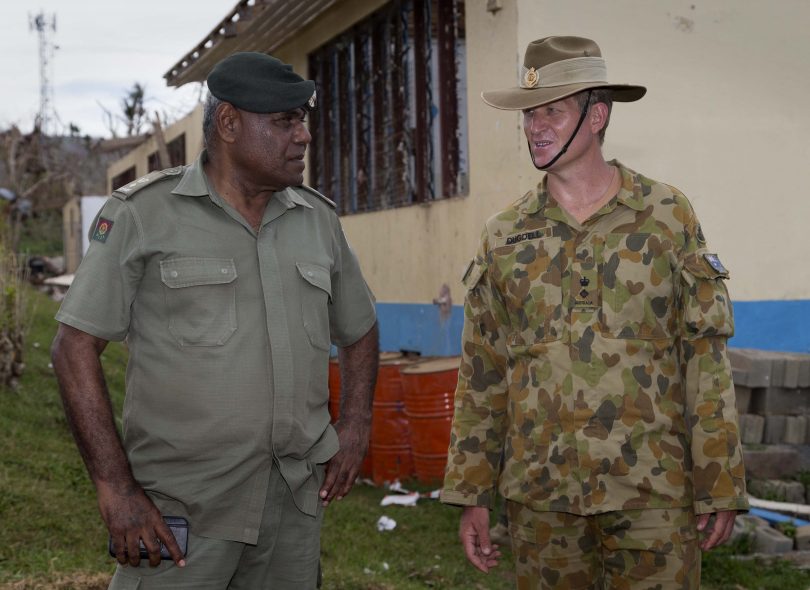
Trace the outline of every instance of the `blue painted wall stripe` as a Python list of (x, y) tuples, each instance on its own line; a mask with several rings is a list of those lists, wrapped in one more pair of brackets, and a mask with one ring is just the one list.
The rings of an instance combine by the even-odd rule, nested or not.
[[(448, 318), (442, 318), (436, 305), (427, 304), (377, 303), (382, 350), (410, 350), (433, 356), (451, 356), (460, 354), (460, 340), (463, 322), (463, 307), (454, 305)], [(756, 348), (766, 350), (810, 353), (810, 300), (787, 300), (783, 301), (747, 301), (734, 303), (736, 333), (729, 345), (740, 348)]]
[(810, 300), (767, 300), (763, 301), (748, 301), (734, 302), (735, 326), (735, 334), (729, 345), (740, 348), (755, 348), (767, 350), (810, 353)]

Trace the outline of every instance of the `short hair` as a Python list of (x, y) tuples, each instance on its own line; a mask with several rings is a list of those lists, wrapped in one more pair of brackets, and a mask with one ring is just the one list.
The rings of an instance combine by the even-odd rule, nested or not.
[(203, 119), (202, 128), (204, 144), (205, 148), (210, 152), (212, 150), (216, 140), (216, 126), (215, 117), (217, 109), (224, 102), (209, 92), (203, 108)]
[(585, 101), (588, 96), (588, 92), (590, 92), (590, 99), (587, 106), (589, 108), (595, 104), (600, 102), (607, 105), (608, 112), (606, 121), (599, 133), (599, 139), (600, 145), (604, 143), (605, 133), (609, 123), (613, 100), (613, 91), (609, 88), (594, 88), (594, 89), (582, 91), (574, 95), (577, 100), (580, 109), (585, 108)]

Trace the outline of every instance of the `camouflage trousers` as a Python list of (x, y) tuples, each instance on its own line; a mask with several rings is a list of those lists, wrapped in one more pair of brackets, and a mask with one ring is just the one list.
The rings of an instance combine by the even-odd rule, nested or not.
[(556, 589), (570, 590), (579, 589), (624, 589), (686, 590), (698, 589), (700, 581), (700, 553), (695, 514), (691, 508), (657, 509), (618, 511), (589, 516), (558, 512), (535, 512), (518, 503), (507, 501), (506, 508), (519, 590)]

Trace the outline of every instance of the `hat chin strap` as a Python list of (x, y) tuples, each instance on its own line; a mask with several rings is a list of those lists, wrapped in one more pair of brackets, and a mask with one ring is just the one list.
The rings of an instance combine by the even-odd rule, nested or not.
[[(583, 123), (590, 105), (592, 90), (588, 90), (588, 95), (577, 125), (575, 129), (564, 146), (549, 162), (542, 166), (538, 166), (535, 162), (535, 167), (540, 170), (546, 170), (550, 167), (561, 157), (567, 152), (567, 150), (578, 133)], [(531, 155), (531, 142), (527, 138), (530, 153)], [(535, 159), (532, 156), (533, 164)]]

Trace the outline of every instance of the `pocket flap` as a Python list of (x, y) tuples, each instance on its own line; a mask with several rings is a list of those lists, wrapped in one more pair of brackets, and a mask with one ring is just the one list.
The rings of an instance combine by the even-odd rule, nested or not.
[(471, 260), (467, 269), (462, 278), (462, 281), (465, 287), (470, 290), (474, 288), (480, 280), (486, 270), (486, 265), (477, 261), (476, 259)]
[(684, 269), (696, 278), (708, 279), (729, 278), (729, 272), (722, 264), (716, 254), (710, 253), (703, 251), (699, 251), (687, 256), (684, 260)]
[(328, 269), (319, 265), (311, 263), (297, 262), (296, 266), (302, 278), (312, 285), (326, 292), (331, 297), (331, 277)]
[(160, 261), (161, 279), (168, 288), (179, 288), (202, 285), (226, 284), (236, 280), (237, 274), (234, 259), (203, 258), (189, 257), (171, 259)]

